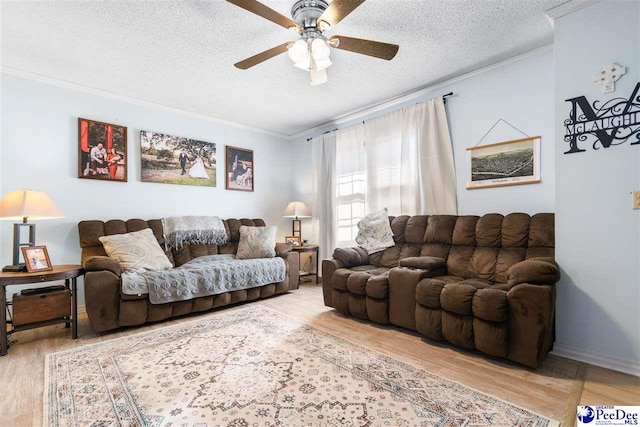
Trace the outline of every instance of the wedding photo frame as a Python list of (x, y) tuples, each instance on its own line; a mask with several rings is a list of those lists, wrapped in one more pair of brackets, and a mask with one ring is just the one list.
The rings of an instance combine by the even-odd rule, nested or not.
[(507, 141), (467, 148), (469, 160), (469, 179), (466, 189), (472, 189), (487, 188), (504, 186), (540, 183), (540, 136)]
[(53, 269), (46, 246), (26, 246), (21, 248), (22, 253), (26, 266), (28, 272), (32, 272), (49, 271)]
[(140, 134), (141, 151), (141, 181), (159, 183), (211, 187), (216, 187), (217, 177), (216, 143), (204, 141), (184, 137), (143, 130)]
[(226, 184), (225, 188), (228, 190), (247, 191), (254, 192), (254, 159), (253, 150), (244, 149), (238, 147), (226, 146), (225, 154), (226, 162), (226, 175), (225, 180)]
[(78, 178), (104, 180), (110, 181), (127, 182), (127, 127), (83, 118), (78, 118)]

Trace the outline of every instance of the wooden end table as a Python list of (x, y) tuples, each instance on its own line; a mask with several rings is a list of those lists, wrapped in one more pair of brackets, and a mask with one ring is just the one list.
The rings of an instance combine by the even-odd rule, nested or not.
[(307, 244), (300, 246), (292, 246), (292, 250), (298, 252), (313, 252), (312, 257), (315, 257), (315, 270), (311, 271), (312, 272), (303, 271), (299, 269), (299, 274), (301, 277), (311, 275), (315, 275), (315, 283), (318, 284), (318, 276), (319, 270), (318, 272), (319, 262), (319, 245)]
[[(85, 274), (85, 272), (81, 265), (55, 265), (52, 270), (48, 271), (28, 273), (29, 272), (0, 272), (0, 356), (6, 355), (8, 350), (7, 317), (7, 310), (6, 287), (13, 285), (23, 285), (27, 284), (37, 286), (43, 283), (60, 280), (65, 280), (65, 287), (71, 291), (71, 319), (72, 335), (73, 339), (77, 339), (77, 278)], [(20, 331), (64, 322), (69, 326), (69, 318), (61, 318), (47, 321), (28, 324), (17, 327), (12, 324), (12, 331)]]

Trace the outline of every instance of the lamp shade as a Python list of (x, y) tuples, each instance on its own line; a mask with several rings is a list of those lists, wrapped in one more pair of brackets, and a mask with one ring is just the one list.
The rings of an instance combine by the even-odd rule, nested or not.
[(22, 220), (25, 218), (37, 220), (59, 218), (64, 216), (58, 208), (44, 192), (25, 190), (18, 190), (7, 193), (0, 203), (0, 218), (10, 220)]
[(311, 213), (305, 202), (295, 201), (289, 203), (284, 212), (282, 217), (289, 218), (306, 218), (311, 217)]

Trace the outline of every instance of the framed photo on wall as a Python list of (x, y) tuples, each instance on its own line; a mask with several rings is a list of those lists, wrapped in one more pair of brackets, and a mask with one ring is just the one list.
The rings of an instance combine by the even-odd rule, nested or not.
[(230, 146), (226, 146), (226, 190), (250, 191), (254, 191), (254, 161), (253, 150), (251, 150)]
[(216, 187), (217, 177), (216, 143), (209, 142), (183, 137), (170, 135), (149, 131), (141, 131), (140, 135), (141, 147), (141, 182), (150, 182), (211, 187)]
[(80, 118), (78, 122), (79, 127), (78, 136), (79, 140), (78, 155), (78, 178), (126, 182), (127, 178), (127, 128), (124, 126)]
[(53, 269), (46, 246), (23, 246), (21, 249), (28, 273), (29, 272), (49, 271)]
[(540, 183), (540, 136), (526, 138), (501, 142), (468, 148), (469, 162), (470, 169), (469, 174), (469, 181), (466, 188), (473, 189), (536, 183)]

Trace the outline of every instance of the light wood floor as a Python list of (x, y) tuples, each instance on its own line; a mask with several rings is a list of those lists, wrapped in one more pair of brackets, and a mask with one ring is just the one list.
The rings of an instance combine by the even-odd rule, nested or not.
[[(563, 426), (574, 426), (576, 405), (640, 405), (640, 378), (549, 355), (540, 369), (532, 370), (504, 361), (423, 339), (420, 335), (391, 327), (384, 327), (346, 317), (323, 305), (320, 285), (303, 283), (298, 291), (248, 304), (261, 304), (303, 321), (317, 328), (366, 346), (449, 379), (497, 397), (561, 422)], [(108, 340), (200, 318), (217, 315), (222, 312), (248, 306), (241, 305), (136, 328), (132, 328), (98, 336), (91, 332), (86, 316), (79, 316), (79, 338), (73, 341), (63, 324), (16, 333), (11, 337), (18, 342), (11, 347), (7, 356), (0, 358), (0, 426), (42, 426), (42, 406), (44, 379), (44, 357), (48, 353)]]

